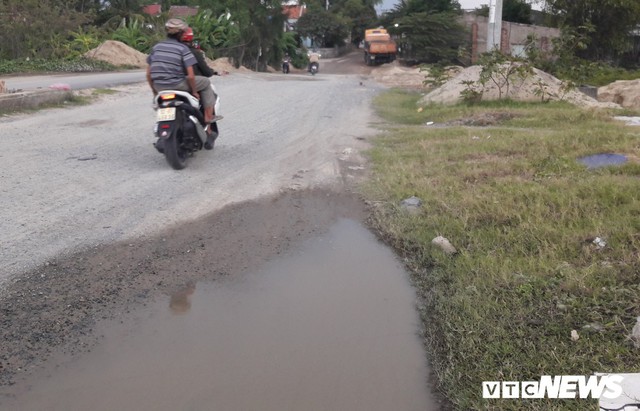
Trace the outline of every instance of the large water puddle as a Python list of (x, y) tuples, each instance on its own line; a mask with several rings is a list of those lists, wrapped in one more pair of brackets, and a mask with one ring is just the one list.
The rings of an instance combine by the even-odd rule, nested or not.
[(407, 274), (393, 253), (356, 221), (344, 219), (338, 221), (327, 233), (304, 242), (299, 248), (267, 264), (257, 271), (208, 283), (187, 284), (170, 298), (156, 302), (120, 321), (101, 325), (99, 332), (105, 336), (91, 352), (77, 358), (59, 360), (40, 376), (36, 375), (25, 385), (15, 388), (16, 395), (2, 410), (134, 410), (297, 411), (302, 410), (431, 411), (439, 408), (429, 388), (429, 374), (419, 332), (420, 326), (415, 307), (415, 293), (409, 284)]

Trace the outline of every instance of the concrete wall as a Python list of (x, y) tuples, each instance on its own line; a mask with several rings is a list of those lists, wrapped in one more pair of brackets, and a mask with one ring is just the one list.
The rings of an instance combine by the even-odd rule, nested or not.
[[(550, 52), (552, 48), (551, 39), (560, 36), (560, 30), (556, 28), (522, 24), (502, 21), (501, 49), (504, 53), (516, 55), (522, 51), (527, 41), (527, 37), (532, 34), (535, 35), (539, 49), (544, 52)], [(464, 13), (463, 20), (464, 25), (470, 29), (471, 35), (471, 59), (472, 63), (477, 62), (479, 55), (487, 51), (487, 39), (488, 17), (478, 16), (471, 13)]]
[(327, 48), (319, 48), (318, 51), (323, 59), (330, 58), (336, 58), (346, 54), (353, 50), (353, 46), (350, 44), (341, 47)]

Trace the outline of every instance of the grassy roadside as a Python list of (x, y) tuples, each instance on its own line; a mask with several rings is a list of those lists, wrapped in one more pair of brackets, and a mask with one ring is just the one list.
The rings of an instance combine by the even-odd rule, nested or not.
[[(503, 102), (472, 106), (429, 106), (418, 112), (416, 104), (419, 95), (394, 90), (378, 97), (375, 103), (378, 113), (390, 123), (369, 154), (373, 165), (372, 177), (363, 188), (365, 196), (376, 205), (370, 222), (408, 260), (421, 301), (421, 312), (426, 330), (425, 340), (440, 389), (456, 409), (571, 410), (597, 409), (596, 400), (482, 400), (481, 381), (538, 381), (541, 375), (589, 375), (595, 372), (640, 372), (640, 352), (628, 337), (640, 311), (640, 128), (628, 127), (611, 119), (612, 112), (580, 109), (563, 103), (537, 104)], [(576, 160), (579, 156), (612, 152), (626, 154), (631, 158), (623, 167), (588, 170)], [(451, 257), (430, 244), (432, 238), (445, 235), (459, 251)], [(418, 214), (405, 213), (399, 206), (401, 200), (415, 195), (424, 201)], [(597, 236), (607, 241), (603, 249), (592, 242)], [(576, 330), (580, 338), (574, 342), (570, 331)]]
[(89, 95), (86, 91), (76, 92), (69, 91), (64, 93), (60, 92), (51, 95), (51, 98), (43, 98), (39, 97), (31, 98), (27, 97), (11, 102), (4, 103), (0, 96), (0, 117), (13, 114), (35, 112), (43, 109), (64, 107), (73, 106), (87, 105), (97, 100), (100, 96), (118, 94), (117, 90), (101, 88), (89, 90)]

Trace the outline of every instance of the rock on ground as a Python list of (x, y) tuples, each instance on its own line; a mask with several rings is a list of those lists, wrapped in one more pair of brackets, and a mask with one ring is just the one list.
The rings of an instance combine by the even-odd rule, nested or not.
[(622, 80), (616, 81), (606, 86), (600, 87), (598, 90), (598, 100), (602, 102), (612, 102), (628, 108), (640, 108), (640, 79), (633, 80)]

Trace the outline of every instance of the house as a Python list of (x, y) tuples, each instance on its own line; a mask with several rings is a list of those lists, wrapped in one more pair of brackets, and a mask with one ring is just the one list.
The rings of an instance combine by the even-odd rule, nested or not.
[(300, 2), (296, 0), (291, 0), (287, 1), (282, 1), (282, 11), (287, 17), (284, 28), (284, 31), (291, 31), (295, 30), (295, 26), (299, 18), (305, 13), (307, 9), (304, 3), (300, 4)]
[(142, 13), (146, 14), (150, 16), (157, 17), (161, 15), (162, 11), (162, 6), (159, 4), (150, 4), (152, 5), (147, 5), (142, 8)]
[[(503, 53), (518, 56), (523, 55), (530, 36), (534, 37), (536, 41), (536, 45), (543, 54), (552, 52), (552, 39), (560, 36), (560, 30), (556, 28), (522, 24), (503, 21), (500, 36), (500, 49)], [(470, 29), (471, 35), (471, 62), (476, 63), (478, 59), (479, 55), (487, 51), (487, 45), (486, 41), (489, 24), (487, 17), (479, 16), (472, 12), (464, 12), (461, 23)]]
[(197, 15), (199, 10), (198, 6), (190, 7), (192, 6), (177, 6), (173, 5), (175, 6), (171, 6), (168, 12), (170, 17), (175, 18), (184, 18)]
[[(189, 6), (177, 6), (173, 5), (175, 6), (171, 6), (168, 12), (169, 16), (173, 18), (184, 18), (197, 15), (199, 10), (198, 6), (193, 7)], [(161, 4), (151, 4), (149, 5), (143, 6), (142, 11), (145, 14), (156, 17), (160, 16), (162, 13), (162, 8)]]

